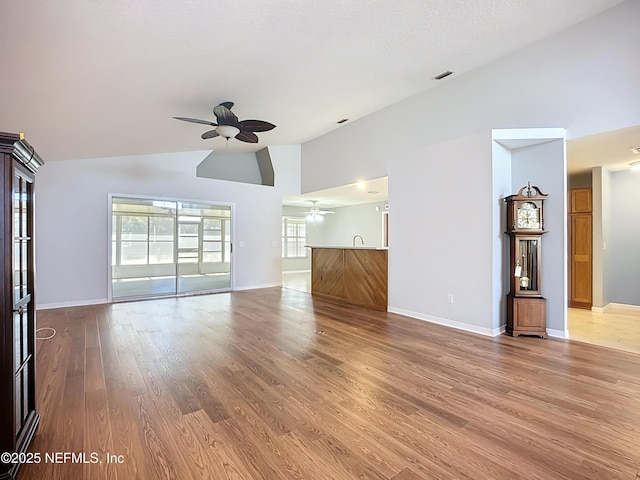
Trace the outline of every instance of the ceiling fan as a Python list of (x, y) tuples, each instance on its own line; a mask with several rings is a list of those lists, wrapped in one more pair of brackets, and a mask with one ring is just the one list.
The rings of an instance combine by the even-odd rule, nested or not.
[(203, 124), (215, 127), (213, 130), (208, 131), (201, 135), (202, 139), (214, 138), (220, 136), (227, 139), (232, 138), (249, 143), (258, 143), (258, 138), (255, 132), (265, 132), (271, 130), (277, 126), (266, 121), (258, 120), (247, 120), (239, 121), (237, 116), (231, 110), (234, 104), (233, 102), (223, 102), (213, 108), (213, 112), (216, 118), (217, 122), (183, 117), (172, 117), (175, 119), (193, 123)]
[(322, 210), (317, 206), (317, 200), (311, 200), (313, 205), (306, 213), (306, 218), (314, 223), (317, 221), (323, 221), (323, 216), (327, 214), (331, 214), (336, 213), (332, 211)]

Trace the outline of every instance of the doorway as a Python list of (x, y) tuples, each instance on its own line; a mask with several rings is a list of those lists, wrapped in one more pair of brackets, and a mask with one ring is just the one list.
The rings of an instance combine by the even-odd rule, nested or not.
[(113, 196), (111, 200), (111, 267), (110, 272), (111, 300), (119, 300), (218, 292), (232, 290), (232, 206), (175, 200)]

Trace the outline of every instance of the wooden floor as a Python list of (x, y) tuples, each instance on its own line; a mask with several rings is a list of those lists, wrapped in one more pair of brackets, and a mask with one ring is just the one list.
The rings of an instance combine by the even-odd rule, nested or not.
[[(412, 480), (423, 479), (561, 479), (636, 480), (640, 475), (640, 355), (566, 340), (480, 336), (384, 312), (335, 305), (296, 290), (275, 288), (227, 294), (39, 311), (38, 327), (53, 326), (59, 333), (51, 340), (39, 340), (37, 382), (41, 423), (31, 451), (44, 455), (41, 464), (23, 466), (18, 479), (235, 479), (374, 479)], [(83, 452), (89, 462), (94, 451), (101, 464), (44, 462), (46, 452)], [(118, 456), (122, 463), (106, 463), (107, 454)]]
[[(567, 327), (570, 339), (623, 350), (640, 354), (640, 311), (636, 308), (613, 308), (604, 313), (596, 313), (589, 310), (573, 308), (568, 308)], [(311, 279), (310, 272), (283, 272), (282, 279), (282, 285), (286, 288), (309, 292), (311, 291)]]
[(569, 338), (576, 340), (619, 349), (640, 354), (640, 310), (627, 308), (613, 308), (604, 313), (598, 313), (588, 310), (573, 308), (568, 309), (568, 324)]

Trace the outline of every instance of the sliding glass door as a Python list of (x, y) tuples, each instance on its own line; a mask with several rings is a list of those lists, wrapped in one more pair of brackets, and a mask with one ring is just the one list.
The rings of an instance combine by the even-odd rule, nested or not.
[(231, 289), (231, 207), (226, 205), (205, 204), (159, 199), (120, 197), (112, 197), (111, 267), (112, 299), (117, 299), (223, 291)]
[(231, 210), (229, 206), (195, 204), (191, 203), (181, 203), (178, 215), (178, 259), (177, 268), (178, 274), (177, 291), (181, 293), (230, 289), (231, 283)]

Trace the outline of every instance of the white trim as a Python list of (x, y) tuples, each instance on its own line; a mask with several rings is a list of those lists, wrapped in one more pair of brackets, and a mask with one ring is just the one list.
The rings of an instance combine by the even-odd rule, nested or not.
[(380, 245), (384, 247), (388, 247), (388, 245), (385, 245), (385, 241), (388, 237), (388, 228), (386, 228), (385, 227), (385, 215), (387, 216), (386, 223), (387, 227), (388, 227), (388, 217), (389, 211), (384, 209), (381, 213), (382, 227), (382, 236)]
[(567, 330), (547, 329), (549, 328), (546, 329), (548, 336), (556, 338), (568, 339), (569, 338), (569, 334)]
[(309, 269), (305, 270), (283, 270), (282, 274), (295, 273), (309, 273), (312, 271)]
[(635, 312), (640, 313), (640, 306), (636, 305), (615, 303), (610, 303), (602, 307), (598, 307), (592, 306), (591, 310), (595, 313), (609, 313), (615, 310), (625, 310), (630, 312)]
[(504, 325), (494, 329), (487, 328), (443, 318), (429, 315), (389, 306), (387, 310), (388, 312), (402, 315), (440, 325), (486, 336), (494, 337), (506, 331)]
[(241, 291), (257, 289), (270, 288), (279, 287), (283, 286), (281, 282), (278, 282), (274, 283), (257, 285), (241, 286), (240, 287), (236, 286), (233, 291)]
[(36, 310), (46, 310), (50, 309), (70, 307), (85, 306), (106, 304), (111, 303), (106, 297), (102, 299), (98, 299), (77, 301), (54, 303), (36, 305)]

